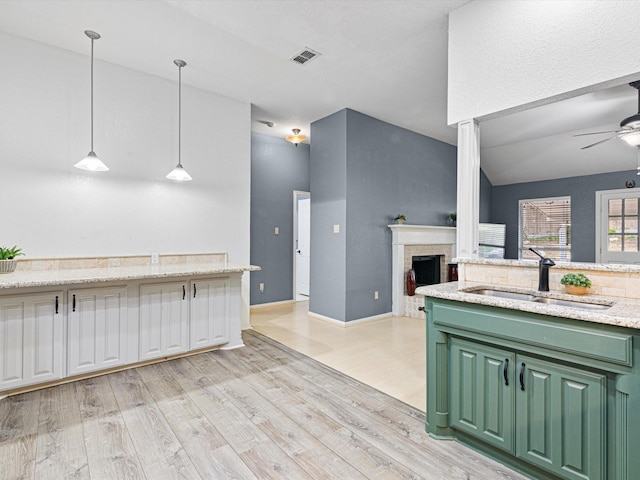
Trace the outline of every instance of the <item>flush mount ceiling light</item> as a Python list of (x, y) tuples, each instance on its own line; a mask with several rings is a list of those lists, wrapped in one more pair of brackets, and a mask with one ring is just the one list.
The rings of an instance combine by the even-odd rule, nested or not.
[(192, 180), (192, 178), (183, 167), (181, 163), (181, 69), (187, 64), (183, 60), (177, 59), (173, 62), (179, 69), (179, 92), (178, 124), (178, 165), (165, 177), (171, 180), (182, 182)]
[(93, 108), (93, 75), (94, 53), (94, 40), (101, 38), (99, 34), (90, 30), (86, 30), (84, 33), (91, 39), (91, 148), (86, 157), (74, 165), (77, 168), (90, 171), (108, 171), (109, 169), (97, 156), (94, 151), (94, 136), (93, 119), (94, 115)]
[(292, 129), (293, 135), (288, 135), (290, 136), (285, 137), (286, 141), (293, 143), (297, 148), (298, 144), (303, 142), (305, 141), (307, 137), (303, 135), (299, 135), (301, 130), (296, 128)]

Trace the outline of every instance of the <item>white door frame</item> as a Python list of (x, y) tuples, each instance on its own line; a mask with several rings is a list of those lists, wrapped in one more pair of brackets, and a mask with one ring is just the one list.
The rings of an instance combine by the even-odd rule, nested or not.
[(607, 247), (607, 243), (603, 244), (603, 230), (606, 226), (608, 232), (608, 216), (604, 214), (604, 208), (609, 206), (603, 201), (604, 197), (612, 196), (621, 197), (629, 196), (633, 197), (637, 197), (639, 193), (637, 189), (632, 189), (626, 188), (624, 189), (619, 189), (600, 191), (596, 191), (596, 217), (595, 228), (596, 232), (595, 245), (596, 249), (595, 256), (596, 263), (602, 263), (602, 249)]
[(296, 301), (297, 297), (297, 265), (296, 265), (298, 257), (297, 252), (297, 243), (298, 221), (298, 200), (301, 198), (310, 198), (310, 192), (294, 190), (293, 193), (293, 229), (292, 244), (293, 266), (293, 300)]

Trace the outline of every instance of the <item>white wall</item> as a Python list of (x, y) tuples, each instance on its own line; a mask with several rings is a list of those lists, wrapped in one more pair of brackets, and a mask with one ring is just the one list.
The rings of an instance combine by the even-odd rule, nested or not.
[[(177, 164), (178, 92), (178, 68), (167, 57), (167, 67), (176, 73), (174, 82), (95, 60), (95, 151), (111, 170), (104, 173), (88, 173), (72, 167), (90, 150), (90, 61), (88, 57), (0, 32), (0, 166), (0, 245), (20, 245), (29, 257), (110, 255), (164, 253), (228, 252), (230, 263), (249, 264), (250, 184), (250, 105), (187, 86), (190, 65), (183, 68), (182, 115), (182, 162), (194, 180), (184, 184), (169, 182), (164, 176)], [(245, 300), (248, 306), (248, 281)], [(189, 64), (188, 51), (184, 60)]]
[(475, 0), (452, 12), (449, 18), (448, 124), (453, 125), (465, 120), (539, 104), (584, 93), (608, 86), (617, 85), (640, 78), (640, 27), (640, 1), (592, 0), (570, 1), (509, 0)]

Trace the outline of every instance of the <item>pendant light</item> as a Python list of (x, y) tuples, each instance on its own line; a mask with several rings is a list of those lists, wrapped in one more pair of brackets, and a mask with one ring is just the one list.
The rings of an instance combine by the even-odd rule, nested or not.
[(299, 143), (303, 142), (307, 137), (303, 135), (299, 135), (301, 130), (296, 128), (292, 129), (293, 135), (288, 135), (290, 136), (285, 137), (286, 140), (292, 143), (297, 147)]
[(181, 163), (181, 69), (187, 64), (183, 60), (177, 59), (173, 62), (179, 69), (179, 86), (178, 131), (178, 165), (165, 177), (171, 180), (182, 182), (192, 180), (192, 178), (183, 167)]
[(94, 171), (108, 171), (109, 169), (98, 157), (95, 153), (93, 143), (94, 138), (93, 119), (94, 115), (93, 108), (93, 75), (94, 53), (94, 41), (101, 38), (99, 34), (93, 31), (87, 30), (84, 32), (91, 40), (91, 149), (87, 156), (77, 163), (76, 162), (75, 167), (83, 170)]

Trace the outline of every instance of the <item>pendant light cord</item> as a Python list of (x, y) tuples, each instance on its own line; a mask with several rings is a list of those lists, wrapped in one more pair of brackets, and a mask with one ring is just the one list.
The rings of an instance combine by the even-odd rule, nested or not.
[(91, 38), (91, 96), (91, 101), (90, 106), (91, 104), (91, 152), (95, 151), (94, 150), (94, 106), (93, 102), (94, 94), (94, 86), (93, 88), (94, 80), (94, 66), (93, 68), (94, 60), (94, 40), (95, 39)]
[(181, 71), (182, 67), (180, 65), (179, 68), (179, 124), (178, 129), (179, 133), (178, 148), (178, 159), (179, 157), (178, 165), (182, 166), (181, 165)]

